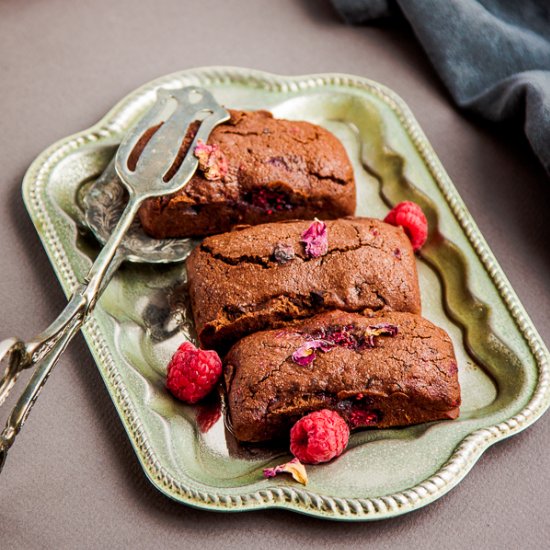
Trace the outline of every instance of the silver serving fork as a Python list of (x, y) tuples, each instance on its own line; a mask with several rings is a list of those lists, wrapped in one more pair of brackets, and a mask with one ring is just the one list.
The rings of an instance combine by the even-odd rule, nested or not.
[[(198, 160), (194, 155), (194, 150), (199, 140), (206, 142), (211, 131), (216, 125), (229, 119), (229, 113), (217, 103), (211, 94), (205, 89), (193, 86), (174, 90), (162, 89), (157, 92), (157, 101), (145, 115), (126, 135), (117, 151), (115, 162), (116, 172), (128, 191), (129, 199), (126, 207), (110, 237), (92, 265), (83, 283), (73, 293), (66, 307), (50, 326), (27, 344), (15, 337), (0, 342), (0, 362), (7, 361), (6, 369), (0, 381), (0, 405), (4, 402), (22, 369), (35, 368), (33, 375), (11, 412), (0, 436), (0, 471), (3, 466), (8, 451), (22, 427), (50, 372), (71, 339), (79, 330), (120, 263), (113, 260), (140, 206), (146, 199), (171, 194), (181, 190), (189, 181), (198, 167)], [(197, 121), (200, 125), (179, 167), (174, 164), (183, 139), (190, 125)], [(147, 130), (163, 122), (148, 140), (134, 166), (129, 167), (129, 160), (136, 146)], [(167, 175), (175, 170), (172, 176)]]

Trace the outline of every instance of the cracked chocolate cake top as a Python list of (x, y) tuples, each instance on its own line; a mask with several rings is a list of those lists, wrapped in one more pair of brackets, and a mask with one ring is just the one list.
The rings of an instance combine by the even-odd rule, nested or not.
[[(210, 234), (223, 232), (240, 223), (257, 224), (272, 220), (320, 217), (333, 218), (353, 214), (356, 205), (353, 169), (342, 143), (329, 131), (317, 125), (303, 121), (293, 121), (275, 118), (267, 111), (244, 111), (230, 110), (230, 121), (216, 127), (209, 136), (208, 147), (213, 148), (224, 158), (223, 176), (213, 181), (207, 178), (204, 171), (198, 170), (183, 190), (171, 196), (147, 200), (138, 214), (144, 229), (153, 236), (159, 238)], [(183, 158), (193, 138), (192, 129), (182, 142), (179, 157)]]
[(301, 236), (311, 225), (311, 221), (289, 221), (244, 228), (205, 239), (192, 253), (187, 261), (190, 294), (196, 328), (203, 346), (224, 350), (241, 337), (254, 331), (280, 326), (331, 309), (360, 312), (365, 311), (373, 312), (385, 310), (420, 312), (420, 298), (415, 259), (410, 243), (403, 230), (375, 219), (365, 218), (345, 218), (326, 222), (328, 244), (326, 253), (319, 257), (312, 257), (307, 253)]
[[(262, 441), (288, 435), (288, 430), (297, 419), (311, 411), (327, 408), (338, 411), (352, 428), (401, 426), (440, 419), (452, 419), (458, 416), (461, 399), (456, 360), (451, 340), (444, 330), (418, 315), (399, 312), (388, 312), (375, 318), (339, 311), (331, 311), (300, 322), (288, 328), (257, 332), (244, 338), (234, 345), (225, 358), (225, 379), (231, 423), (234, 434), (241, 441)], [(368, 335), (374, 325), (384, 325), (389, 331), (377, 335), (369, 345), (333, 345), (317, 355), (314, 361), (302, 364), (293, 360), (293, 354), (314, 337), (341, 332)]]

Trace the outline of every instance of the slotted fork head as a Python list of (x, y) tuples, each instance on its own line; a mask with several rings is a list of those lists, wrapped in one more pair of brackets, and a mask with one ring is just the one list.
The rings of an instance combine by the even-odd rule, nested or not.
[[(198, 165), (198, 160), (194, 155), (194, 150), (199, 140), (206, 142), (210, 133), (214, 127), (230, 118), (228, 111), (218, 104), (210, 92), (196, 85), (178, 89), (160, 89), (157, 94), (157, 101), (149, 111), (124, 138), (117, 152), (115, 164), (116, 172), (130, 193), (144, 198), (170, 194), (181, 190), (191, 178)], [(192, 122), (197, 122), (199, 127), (180, 165), (174, 175), (166, 182), (165, 177), (174, 163), (183, 141)], [(135, 165), (135, 169), (130, 169), (128, 161), (138, 142), (149, 129), (161, 124), (146, 143)], [(166, 111), (169, 115), (162, 121), (163, 115)], [(175, 103), (175, 108), (170, 111), (170, 107)]]

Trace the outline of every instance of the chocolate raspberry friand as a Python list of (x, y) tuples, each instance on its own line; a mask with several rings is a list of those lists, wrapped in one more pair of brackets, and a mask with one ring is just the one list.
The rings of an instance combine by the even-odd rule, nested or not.
[(402, 229), (371, 218), (346, 218), (323, 223), (324, 233), (314, 228), (321, 222), (291, 221), (260, 225), (207, 238), (192, 253), (187, 261), (189, 290), (197, 334), (203, 347), (225, 351), (240, 338), (255, 331), (284, 326), (296, 320), (334, 309), (356, 312), (406, 311), (420, 314), (420, 295), (414, 253), (409, 240)]
[[(267, 111), (246, 112), (231, 110), (231, 119), (213, 130), (207, 143), (196, 148), (194, 152), (199, 159), (199, 169), (182, 191), (171, 196), (151, 199), (145, 202), (138, 215), (145, 232), (156, 238), (200, 236), (224, 232), (239, 224), (256, 224), (287, 219), (311, 219), (316, 216), (327, 220), (354, 214), (356, 204), (356, 191), (352, 165), (341, 142), (324, 128), (307, 122), (276, 119)], [(178, 157), (181, 162), (194, 136), (193, 129), (186, 136), (182, 136), (182, 145)], [(152, 129), (135, 151), (137, 157), (157, 128)], [(179, 167), (177, 158), (172, 169), (174, 173)]]
[(316, 410), (329, 409), (339, 413), (352, 429), (368, 427), (382, 428), (402, 426), (442, 419), (452, 419), (458, 416), (460, 400), (457, 366), (452, 344), (447, 334), (427, 320), (415, 314), (395, 312), (372, 318), (353, 313), (334, 311), (319, 315), (284, 329), (257, 332), (244, 338), (235, 344), (225, 359), (225, 379), (229, 416), (234, 435), (239, 441), (256, 442), (286, 437), (293, 424), (304, 415)]

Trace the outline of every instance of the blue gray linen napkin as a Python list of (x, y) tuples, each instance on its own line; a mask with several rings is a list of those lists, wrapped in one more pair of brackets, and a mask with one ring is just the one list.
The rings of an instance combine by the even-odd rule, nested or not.
[(518, 118), (523, 121), (526, 136), (546, 170), (550, 175), (550, 0), (331, 0), (339, 13), (348, 23), (364, 23), (378, 18), (402, 15), (407, 19), (436, 69), (458, 105), (478, 113), (489, 120), (496, 121)]

